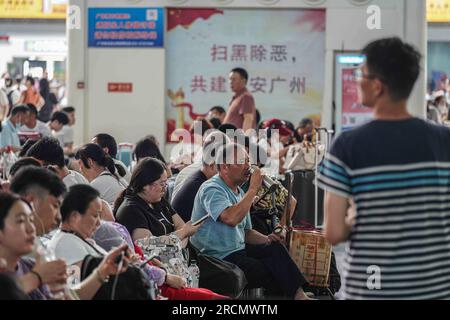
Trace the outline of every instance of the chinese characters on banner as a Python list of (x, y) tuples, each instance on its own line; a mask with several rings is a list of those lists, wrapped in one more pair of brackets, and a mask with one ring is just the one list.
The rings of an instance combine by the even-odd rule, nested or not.
[[(287, 46), (277, 45), (271, 45), (271, 52), (261, 45), (252, 45), (247, 48), (247, 45), (232, 45), (229, 51), (227, 46), (222, 46), (214, 44), (211, 49), (210, 54), (212, 62), (221, 61), (245, 61), (260, 62), (264, 63), (267, 60), (274, 62), (282, 62), (287, 61)], [(250, 78), (248, 82), (248, 89), (253, 93), (264, 93), (272, 94), (278, 86), (288, 87), (291, 94), (295, 93), (302, 94), (306, 94), (306, 77), (292, 76), (290, 79), (279, 76), (269, 78), (265, 77), (256, 76)], [(217, 92), (225, 93), (229, 92), (228, 87), (228, 81), (224, 76), (218, 75), (206, 78), (202, 75), (194, 75), (190, 84), (191, 93), (198, 92), (198, 93)]]
[[(230, 70), (237, 67), (245, 68), (249, 74), (247, 88), (254, 96), (257, 108), (261, 113), (263, 119), (279, 118), (291, 121), (296, 125), (303, 117), (321, 115), (323, 97), (325, 54), (325, 10), (267, 10), (231, 9), (223, 10), (213, 9), (167, 8), (167, 23), (168, 27), (166, 49), (167, 74), (166, 85), (168, 92), (166, 103), (167, 133), (168, 142), (171, 134), (176, 128), (188, 128), (195, 119), (191, 116), (206, 114), (211, 107), (219, 105), (227, 109), (233, 95), (228, 80)], [(189, 104), (190, 108), (181, 107)]]
[(164, 12), (162, 8), (89, 8), (89, 47), (163, 47), (163, 38)]
[(342, 130), (348, 130), (357, 126), (364, 124), (369, 121), (373, 118), (372, 110), (358, 103), (358, 94), (357, 81), (355, 75), (355, 68), (347, 68), (342, 70)]

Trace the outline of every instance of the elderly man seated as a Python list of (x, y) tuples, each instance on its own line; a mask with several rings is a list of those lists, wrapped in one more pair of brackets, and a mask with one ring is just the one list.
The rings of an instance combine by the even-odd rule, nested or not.
[[(307, 283), (300, 271), (277, 236), (273, 234), (266, 236), (252, 229), (249, 210), (258, 191), (261, 186), (263, 177), (257, 167), (251, 175), (248, 155), (244, 148), (235, 144), (229, 144), (218, 151), (216, 159), (217, 168), (219, 173), (201, 186), (195, 199), (192, 217), (192, 221), (196, 221), (207, 214), (211, 216), (191, 239), (192, 244), (202, 252), (235, 264), (243, 270), (248, 281), (248, 288), (264, 287), (267, 291), (268, 295), (283, 296), (300, 300), (307, 300), (308, 298), (302, 288)], [(245, 195), (240, 186), (251, 177), (249, 190)]]

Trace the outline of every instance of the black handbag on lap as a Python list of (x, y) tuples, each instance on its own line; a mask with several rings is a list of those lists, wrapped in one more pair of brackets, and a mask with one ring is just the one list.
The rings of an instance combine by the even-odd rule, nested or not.
[[(154, 288), (151, 287), (149, 281), (141, 270), (137, 267), (129, 265), (125, 272), (117, 276), (112, 276), (108, 282), (103, 284), (92, 299), (93, 300), (152, 300), (151, 292)], [(103, 258), (96, 257), (89, 255), (84, 258), (82, 263), (81, 274), (81, 280), (83, 280), (91, 274), (98, 266), (101, 262)], [(117, 283), (114, 293), (113, 290), (114, 283), (116, 277), (118, 277)]]

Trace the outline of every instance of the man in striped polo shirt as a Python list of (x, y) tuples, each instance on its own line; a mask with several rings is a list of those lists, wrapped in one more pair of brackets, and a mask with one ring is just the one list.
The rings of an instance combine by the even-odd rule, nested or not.
[[(396, 38), (374, 41), (363, 50), (366, 59), (357, 73), (362, 103), (373, 109), (375, 120), (365, 125), (342, 134), (335, 140), (329, 154), (320, 169), (319, 184), (326, 190), (325, 209), (326, 213), (325, 230), (327, 239), (333, 244), (347, 241), (343, 278), (343, 299), (450, 299), (450, 129), (415, 118), (407, 111), (407, 101), (420, 72), (420, 54), (411, 46)], [(355, 203), (350, 211), (350, 203)]]

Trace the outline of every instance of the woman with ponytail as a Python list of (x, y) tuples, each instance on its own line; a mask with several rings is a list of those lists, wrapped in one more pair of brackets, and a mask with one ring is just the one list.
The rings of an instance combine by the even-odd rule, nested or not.
[(191, 222), (185, 223), (164, 198), (167, 188), (167, 177), (166, 166), (159, 160), (148, 157), (140, 160), (133, 173), (128, 188), (122, 192), (121, 196), (117, 200), (114, 209), (117, 222), (125, 226), (132, 237), (133, 241), (151, 236), (162, 236), (174, 233), (186, 244), (189, 237), (195, 233), (201, 225), (193, 226)]
[(116, 167), (113, 159), (107, 154), (104, 151), (101, 147), (96, 144), (91, 143), (85, 145), (78, 150), (75, 157), (79, 162), (81, 172), (85, 178), (89, 181), (90, 185), (99, 191), (101, 199), (105, 200), (107, 202), (112, 206), (117, 198), (128, 185), (126, 181), (119, 177), (116, 173)]

